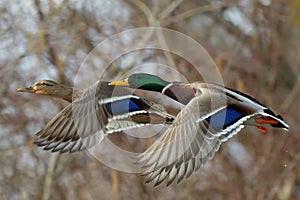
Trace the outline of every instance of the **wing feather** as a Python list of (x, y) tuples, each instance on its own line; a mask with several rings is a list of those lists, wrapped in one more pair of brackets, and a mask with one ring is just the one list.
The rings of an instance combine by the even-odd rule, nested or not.
[(191, 100), (187, 106), (178, 114), (173, 123), (159, 139), (143, 153), (137, 157), (138, 162), (145, 171), (144, 174), (148, 175), (147, 182), (155, 181), (155, 185), (158, 185), (167, 179), (167, 185), (170, 185), (175, 179), (178, 184), (184, 177), (188, 177), (209, 159), (210, 159), (219, 148), (221, 143), (216, 135), (217, 133), (211, 128), (206, 128), (204, 120), (207, 118), (203, 118), (199, 109), (205, 109), (205, 114), (208, 118), (210, 115), (208, 108), (204, 108), (200, 101), (203, 96), (200, 95)]

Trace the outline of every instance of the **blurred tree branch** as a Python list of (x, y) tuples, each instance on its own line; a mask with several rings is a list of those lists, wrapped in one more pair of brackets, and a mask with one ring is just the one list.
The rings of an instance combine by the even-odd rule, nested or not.
[[(239, 1), (235, 0), (211, 1), (155, 0), (73, 1), (35, 0), (15, 3), (11, 0), (0, 4), (0, 67), (0, 98), (0, 149), (2, 153), (0, 159), (0, 194), (6, 199), (110, 199), (115, 194), (116, 198), (125, 199), (194, 199), (198, 198), (207, 199), (299, 199), (300, 156), (298, 150), (300, 146), (299, 106), (299, 36), (300, 32), (298, 8), (300, 4), (295, 0), (261, 1)], [(37, 79), (51, 77), (59, 82), (69, 84), (69, 80), (74, 80), (80, 65), (88, 54), (102, 41), (125, 30), (150, 26), (168, 28), (178, 31), (191, 37), (202, 45), (218, 63), (219, 69), (226, 85), (246, 92), (280, 112), (291, 127), (290, 132), (286, 134), (272, 129), (268, 135), (259, 135), (255, 129), (247, 128), (240, 134), (236, 136), (235, 142), (241, 146), (249, 157), (243, 157), (244, 168), (237, 164), (234, 156), (241, 156), (241, 151), (231, 152), (231, 143), (224, 144), (212, 160), (180, 185), (162, 186), (156, 188), (144, 184), (144, 179), (136, 174), (128, 174), (114, 171), (83, 153), (62, 155), (50, 154), (32, 145), (33, 132), (42, 127), (58, 109), (63, 107), (63, 103), (57, 100), (48, 100), (47, 98), (16, 94), (16, 88), (30, 84)], [(161, 63), (169, 66), (189, 80), (200, 80), (193, 69), (183, 58), (167, 52), (150, 50), (146, 53), (142, 51), (134, 52), (121, 56), (107, 68), (107, 79), (114, 79), (140, 65), (151, 63)], [(91, 60), (91, 75), (95, 74), (102, 65), (117, 48), (135, 47), (152, 42), (154, 38), (159, 40), (161, 46), (167, 48), (163, 34), (151, 31), (129, 44), (121, 40), (117, 43), (100, 50), (101, 56), (96, 55)], [(134, 153), (148, 146), (137, 139), (133, 141), (120, 134), (111, 139), (119, 146), (125, 147)], [(251, 24), (254, 31), (248, 34), (244, 26), (240, 27), (234, 23), (240, 20), (244, 25)], [(153, 131), (139, 128), (136, 132)], [(168, 73), (160, 73), (162, 77), (169, 77)], [(233, 15), (229, 20), (225, 13)], [(249, 22), (243, 21), (241, 14)], [(233, 7), (239, 14), (232, 12)], [(198, 57), (198, 52), (193, 53)]]

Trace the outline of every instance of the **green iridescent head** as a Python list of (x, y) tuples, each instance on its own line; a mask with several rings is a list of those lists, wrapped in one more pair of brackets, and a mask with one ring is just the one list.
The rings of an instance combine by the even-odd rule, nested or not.
[(143, 73), (136, 73), (131, 75), (127, 78), (119, 81), (112, 82), (108, 85), (117, 86), (123, 86), (138, 89), (142, 89), (146, 90), (153, 91), (161, 92), (165, 86), (166, 86), (171, 83), (169, 82), (164, 80), (157, 76), (151, 74)]

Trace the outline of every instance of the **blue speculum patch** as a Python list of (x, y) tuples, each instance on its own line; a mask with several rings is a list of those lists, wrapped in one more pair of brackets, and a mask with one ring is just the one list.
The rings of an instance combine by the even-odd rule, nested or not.
[(114, 115), (125, 114), (129, 112), (131, 112), (141, 110), (141, 108), (132, 100), (134, 99), (123, 99), (125, 100), (120, 100), (115, 102), (109, 103), (107, 105), (108, 112)]
[(216, 130), (218, 130), (223, 129), (233, 124), (243, 117), (245, 116), (237, 109), (233, 107), (229, 106), (221, 110), (215, 114), (205, 120)]

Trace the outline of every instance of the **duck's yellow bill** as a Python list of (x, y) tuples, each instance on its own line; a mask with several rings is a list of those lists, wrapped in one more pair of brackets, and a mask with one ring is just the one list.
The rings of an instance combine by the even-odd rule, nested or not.
[(128, 79), (127, 77), (126, 79), (124, 79), (122, 80), (109, 83), (108, 85), (113, 86), (129, 86)]

